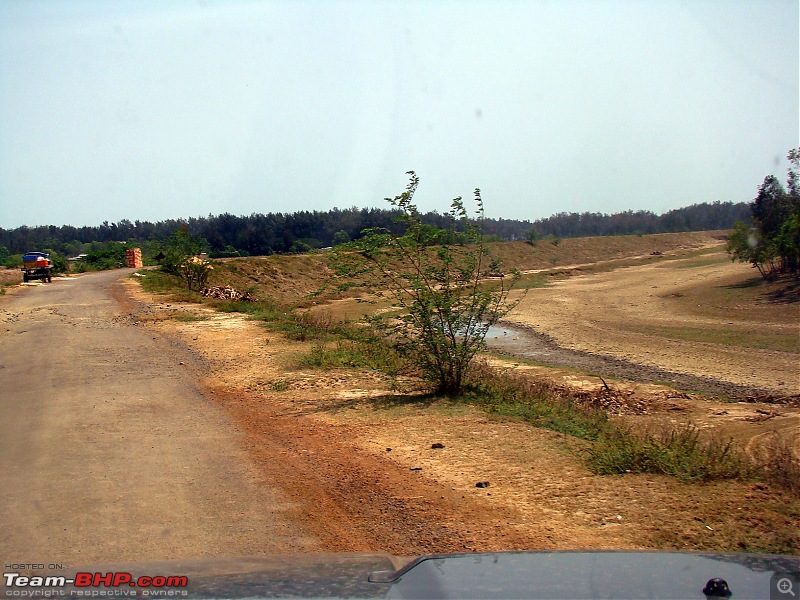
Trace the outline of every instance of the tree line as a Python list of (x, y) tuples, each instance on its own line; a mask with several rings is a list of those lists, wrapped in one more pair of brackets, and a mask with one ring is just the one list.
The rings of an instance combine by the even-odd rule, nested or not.
[[(300, 253), (316, 248), (328, 247), (360, 238), (363, 230), (380, 228), (399, 233), (397, 220), (399, 213), (396, 209), (354, 208), (348, 209), (334, 208), (328, 211), (300, 211), (293, 213), (252, 214), (248, 216), (236, 216), (229, 213), (177, 220), (104, 222), (96, 226), (75, 227), (69, 225), (23, 226), (12, 229), (0, 229), (0, 263), (4, 256), (48, 249), (70, 257), (87, 252), (91, 243), (132, 242), (145, 246), (145, 242), (166, 242), (175, 231), (182, 230), (205, 240), (211, 257), (262, 255), (277, 253)], [(749, 208), (746, 203), (715, 202), (696, 204), (659, 215), (649, 211), (627, 211), (615, 214), (562, 212), (537, 221), (484, 218), (484, 233), (489, 240), (525, 240), (537, 236), (578, 237), (589, 236), (664, 233), (732, 228), (735, 222), (748, 218)], [(448, 226), (448, 215), (435, 212), (421, 214), (422, 223), (443, 229)]]

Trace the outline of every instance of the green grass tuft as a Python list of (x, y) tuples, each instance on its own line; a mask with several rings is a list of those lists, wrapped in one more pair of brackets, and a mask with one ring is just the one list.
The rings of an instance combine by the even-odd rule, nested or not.
[(463, 400), (477, 405), (490, 412), (522, 419), (537, 427), (548, 429), (586, 440), (594, 440), (612, 426), (605, 412), (579, 404), (564, 391), (544, 381), (510, 373), (501, 373), (482, 362), (476, 362), (470, 370)]
[(203, 298), (199, 292), (187, 289), (185, 282), (179, 277), (157, 270), (148, 270), (141, 273), (144, 277), (136, 277), (145, 291), (158, 294), (166, 295), (170, 301), (178, 302), (199, 303), (203, 303)]
[(591, 469), (597, 474), (648, 473), (671, 475), (684, 482), (708, 481), (726, 479), (749, 479), (756, 473), (745, 456), (730, 439), (725, 440), (703, 435), (697, 428), (690, 424), (677, 427), (666, 427), (659, 431), (635, 432), (631, 429), (617, 428), (604, 432), (589, 451), (588, 462)]
[(206, 314), (180, 313), (176, 313), (169, 317), (173, 320), (180, 322), (195, 322), (206, 321), (212, 318)]

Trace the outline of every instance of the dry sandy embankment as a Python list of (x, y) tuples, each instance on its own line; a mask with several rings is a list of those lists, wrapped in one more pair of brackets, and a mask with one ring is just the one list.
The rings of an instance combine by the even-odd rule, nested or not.
[(562, 347), (610, 357), (671, 372), (687, 374), (760, 390), (772, 390), (780, 394), (800, 394), (800, 355), (797, 350), (800, 333), (800, 304), (773, 302), (742, 289), (755, 274), (747, 265), (730, 263), (721, 248), (717, 253), (653, 264), (635, 266), (555, 281), (549, 287), (530, 290), (515, 311), (505, 319), (509, 323), (531, 328), (550, 337)]
[[(197, 374), (213, 398), (224, 407), (246, 435), (248, 450), (266, 478), (297, 503), (297, 514), (328, 550), (383, 550), (402, 555), (436, 552), (572, 548), (664, 548), (734, 550), (745, 548), (784, 548), (796, 533), (800, 503), (778, 489), (759, 484), (731, 482), (699, 486), (680, 483), (669, 477), (641, 475), (596, 476), (587, 470), (576, 452), (584, 443), (516, 421), (489, 416), (467, 406), (394, 395), (391, 381), (375, 373), (309, 370), (298, 367), (297, 355), (310, 349), (312, 344), (290, 341), (241, 315), (216, 313), (195, 305), (166, 303), (142, 292), (134, 281), (126, 281), (127, 293), (136, 299), (129, 316), (166, 336), (182, 340), (200, 356), (205, 368)], [(696, 398), (671, 399), (667, 388), (612, 381), (612, 385), (635, 387), (648, 412), (635, 418), (677, 422), (693, 420), (708, 428), (728, 427), (749, 439), (779, 428), (788, 433), (798, 429), (798, 410), (755, 404), (727, 404)], [(547, 312), (555, 334), (568, 343), (568, 325), (580, 317), (558, 316), (574, 295), (561, 292), (561, 286), (580, 286), (581, 277), (531, 292), (529, 304), (541, 293), (548, 294), (555, 306)], [(625, 269), (586, 278), (615, 288), (614, 274), (641, 291), (611, 295), (609, 305), (642, 302), (641, 290), (656, 290)], [(518, 366), (580, 385), (597, 385), (596, 381), (578, 374), (532, 366)], [(630, 354), (648, 356), (643, 345)], [(600, 313), (585, 319), (606, 323)], [(488, 488), (475, 487), (482, 481), (491, 482)]]

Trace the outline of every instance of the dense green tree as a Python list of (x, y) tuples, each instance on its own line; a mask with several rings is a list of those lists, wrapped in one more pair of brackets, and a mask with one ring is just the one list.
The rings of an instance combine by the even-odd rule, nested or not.
[(64, 255), (51, 248), (48, 248), (44, 251), (50, 254), (51, 268), (52, 266), (51, 272), (54, 274), (61, 273), (65, 273), (69, 271), (69, 264)]
[(333, 245), (335, 246), (348, 243), (352, 240), (346, 230), (339, 230), (334, 234), (333, 239)]
[(733, 260), (752, 263), (765, 278), (773, 278), (782, 273), (800, 273), (800, 148), (791, 150), (788, 154), (790, 165), (787, 180), (788, 192), (774, 175), (768, 175), (758, 189), (758, 193), (750, 206), (753, 227), (738, 221), (734, 227), (734, 233), (729, 237), (727, 249)]
[(753, 222), (758, 228), (764, 239), (773, 239), (778, 233), (789, 214), (791, 209), (788, 195), (779, 181), (775, 176), (769, 174), (759, 188), (757, 195), (751, 205), (751, 214)]
[(165, 256), (161, 263), (161, 267), (165, 272), (180, 276), (183, 276), (183, 271), (188, 259), (193, 256), (200, 254), (206, 250), (207, 245), (204, 239), (189, 233), (188, 227), (183, 227), (176, 230), (170, 237), (165, 245), (163, 252)]

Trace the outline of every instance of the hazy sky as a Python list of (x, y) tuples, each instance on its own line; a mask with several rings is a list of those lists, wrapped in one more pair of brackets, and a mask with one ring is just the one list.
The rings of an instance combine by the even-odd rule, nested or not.
[(798, 0), (456, 1), (148, 1), (0, 0), (0, 228), (45, 224), (98, 224), (105, 220), (156, 220), (224, 213), (243, 214), (387, 205), (382, 198), (402, 192), (411, 168), (422, 178), (416, 201), (423, 210), (447, 211), (452, 198), (481, 187), (488, 216), (530, 220), (562, 211), (666, 210), (704, 201), (750, 201), (767, 173), (785, 180), (787, 150), (800, 144)]

